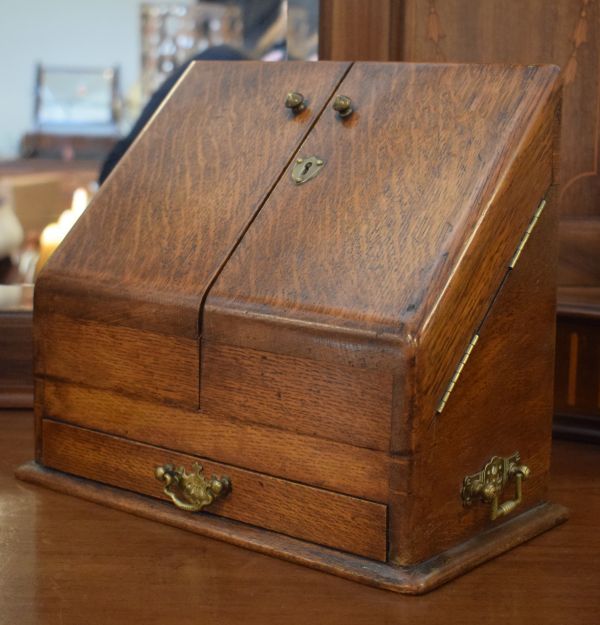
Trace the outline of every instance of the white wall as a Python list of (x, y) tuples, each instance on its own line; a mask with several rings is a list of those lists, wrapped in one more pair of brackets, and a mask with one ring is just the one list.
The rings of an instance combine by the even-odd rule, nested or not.
[(120, 65), (123, 93), (139, 78), (140, 66), (139, 0), (0, 0), (0, 158), (12, 158), (17, 155), (19, 140), (24, 133), (32, 129), (34, 73), (36, 62), (52, 65), (110, 66)]

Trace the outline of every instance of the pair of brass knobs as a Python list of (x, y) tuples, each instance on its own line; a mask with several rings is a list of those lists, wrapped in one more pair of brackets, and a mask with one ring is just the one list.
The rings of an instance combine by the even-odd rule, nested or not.
[[(285, 104), (286, 108), (290, 109), (295, 115), (306, 109), (306, 99), (300, 92), (289, 92), (286, 97)], [(348, 96), (338, 95), (334, 100), (332, 107), (339, 115), (340, 117), (345, 118), (349, 116), (353, 113), (352, 101)]]

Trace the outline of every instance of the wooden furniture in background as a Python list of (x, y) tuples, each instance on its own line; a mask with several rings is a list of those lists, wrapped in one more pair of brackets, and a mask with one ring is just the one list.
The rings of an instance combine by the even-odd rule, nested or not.
[[(562, 347), (558, 354), (556, 376), (557, 433), (575, 432), (583, 417), (587, 426), (579, 434), (600, 438), (600, 397), (595, 390), (600, 384), (600, 341), (597, 333), (590, 331), (590, 319), (600, 315), (600, 4), (593, 0), (477, 0), (377, 0), (367, 3), (356, 0), (321, 0), (320, 58), (342, 60), (400, 60), (416, 62), (466, 62), (534, 64), (551, 63), (561, 66), (564, 85), (563, 98), (560, 174), (561, 240), (558, 280), (558, 342), (561, 346), (575, 332), (581, 333), (586, 359), (580, 362), (578, 370), (588, 389), (578, 386), (579, 393), (566, 395), (568, 377), (573, 377), (573, 359)], [(568, 425), (570, 415), (578, 417)]]
[(16, 286), (10, 287), (11, 293), (11, 302), (9, 306), (2, 300), (7, 299), (2, 285), (3, 273), (0, 268), (0, 408), (31, 408), (33, 404), (33, 376), (32, 357), (33, 353), (32, 336), (32, 318), (33, 294), (31, 286), (20, 287)]
[(38, 131), (25, 134), (21, 140), (20, 151), (23, 158), (30, 159), (61, 159), (67, 161), (79, 160), (98, 161), (106, 157), (121, 137), (117, 134), (97, 136), (80, 134), (55, 134)]
[[(555, 194), (560, 93), (557, 68), (343, 63), (194, 63), (37, 278), (35, 314), (37, 461), (18, 471), (22, 478), (370, 584), (402, 592), (422, 593), (566, 519), (566, 511), (546, 498), (550, 457), (557, 225)], [(521, 458), (488, 468), (487, 504), (478, 493), (464, 506), (460, 484), (496, 456), (510, 457), (518, 450)], [(199, 461), (217, 484), (215, 493), (172, 467), (190, 466)], [(291, 112), (283, 104), (291, 87), (307, 97), (306, 107)], [(186, 515), (171, 505), (194, 510), (193, 492), (210, 503), (210, 514)], [(343, 117), (344, 105), (340, 92), (352, 98), (354, 113)], [(230, 481), (233, 489), (225, 498), (215, 497)], [(182, 484), (180, 499), (167, 487)], [(243, 93), (248, 105), (240, 108), (237, 95)], [(318, 175), (302, 182), (312, 166)], [(519, 483), (530, 473), (521, 498)]]
[[(78, 186), (86, 187), (96, 179), (99, 163), (95, 161), (77, 161), (65, 162), (48, 159), (21, 159), (12, 161), (0, 161), (0, 184), (4, 185), (7, 193), (26, 232), (31, 231), (40, 232), (46, 224), (58, 218), (62, 211), (70, 206), (73, 192)], [(14, 297), (14, 287), (9, 295), (2, 291), (4, 285), (16, 285), (21, 279), (15, 267), (10, 265), (9, 258), (0, 262), (0, 408), (33, 407), (33, 370), (32, 327), (33, 295), (31, 286), (23, 288), (19, 297)]]
[(0, 412), (0, 561), (3, 565), (0, 581), (0, 622), (4, 625), (81, 625), (129, 625), (133, 623), (193, 625), (264, 625), (270, 623), (336, 625), (372, 625), (376, 623), (410, 623), (416, 625), (496, 625), (504, 621), (516, 625), (597, 625), (600, 602), (600, 447), (554, 441), (549, 497), (568, 506), (572, 512), (569, 522), (482, 566), (433, 593), (418, 598), (395, 595), (263, 555), (48, 490), (19, 483), (13, 476), (13, 470), (33, 454), (33, 419), (30, 411)]

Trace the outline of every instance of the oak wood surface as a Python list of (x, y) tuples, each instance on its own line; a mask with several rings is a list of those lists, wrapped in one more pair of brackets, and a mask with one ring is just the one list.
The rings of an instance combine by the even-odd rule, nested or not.
[[(204, 311), (204, 340), (212, 340), (214, 328), (221, 342), (230, 343), (228, 333), (242, 345), (253, 346), (252, 328), (244, 331), (248, 318), (269, 319), (269, 351), (277, 352), (290, 345), (280, 339), (295, 325), (320, 333), (318, 350), (326, 351), (330, 336), (348, 332), (346, 352), (381, 353), (386, 339), (410, 346), (428, 320), (471, 245), (480, 252), (492, 244), (510, 258), (535, 206), (516, 206), (510, 220), (486, 213), (499, 186), (513, 181), (508, 171), (533, 126), (555, 119), (541, 110), (556, 98), (556, 69), (441, 65), (416, 65), (355, 63), (339, 88), (355, 102), (356, 112), (344, 122), (328, 107), (298, 152), (300, 156), (317, 155), (326, 161), (321, 173), (308, 183), (297, 188), (288, 173), (282, 177), (209, 293)], [(480, 317), (499, 284), (502, 270), (493, 257), (484, 256), (460, 282), (473, 290), (466, 302), (469, 313)], [(552, 179), (548, 158), (541, 159), (546, 168), (536, 177), (535, 192), (540, 200)], [(472, 237), (482, 220), (495, 231)], [(352, 336), (372, 338), (367, 345), (354, 346)], [(398, 368), (398, 350), (389, 357), (388, 369)], [(464, 329), (462, 316), (452, 318), (459, 335)], [(493, 264), (499, 279), (486, 280)], [(544, 150), (552, 151), (552, 140), (543, 139)]]
[(212, 503), (210, 513), (269, 529), (287, 535), (361, 555), (374, 560), (385, 560), (387, 551), (386, 518), (386, 506), (306, 486), (231, 466), (212, 462), (201, 457), (186, 455), (44, 419), (43, 432), (42, 462), (45, 466), (110, 485), (169, 501), (163, 490), (163, 486), (154, 478), (154, 468), (168, 464), (186, 467), (189, 472), (193, 462), (200, 461), (207, 475), (226, 476), (231, 479), (232, 491), (227, 496)]
[(226, 419), (237, 419), (248, 423), (263, 424), (317, 438), (343, 442), (354, 446), (383, 451), (389, 450), (391, 420), (392, 376), (381, 371), (344, 366), (311, 359), (305, 359), (204, 341), (202, 345), (201, 387), (200, 404), (202, 411)]
[[(66, 299), (61, 312), (80, 316), (82, 307), (96, 320), (197, 339), (200, 304), (207, 290), (323, 106), (348, 68), (346, 63), (296, 63), (286, 64), (195, 62), (188, 70), (102, 187), (40, 275), (36, 290), (36, 313), (52, 312), (58, 296)], [(302, 114), (294, 115), (283, 105), (287, 91), (300, 90), (310, 101)], [(143, 306), (135, 306), (136, 299), (143, 299)]]
[[(542, 295), (554, 299), (556, 264), (555, 190), (557, 179), (558, 145), (560, 110), (560, 84), (555, 82), (547, 100), (542, 100), (536, 115), (531, 119), (519, 142), (519, 148), (511, 155), (507, 169), (498, 182), (493, 200), (475, 227), (467, 248), (461, 262), (452, 275), (451, 282), (444, 285), (433, 312), (423, 325), (422, 339), (417, 359), (418, 385), (415, 392), (419, 398), (423, 418), (427, 424), (449, 382), (458, 361), (457, 350), (462, 355), (485, 316), (508, 272), (511, 261), (534, 215), (545, 199), (549, 217), (544, 218), (554, 226), (543, 229), (543, 236), (534, 231), (534, 237), (543, 239), (536, 247), (539, 257), (527, 255), (538, 263), (539, 270), (546, 279)], [(534, 297), (526, 292), (528, 288), (537, 292), (537, 275), (528, 273), (528, 281), (518, 305), (533, 305)], [(553, 328), (551, 323), (540, 332), (539, 340), (544, 342), (553, 336)], [(507, 336), (501, 336), (500, 344), (507, 342)], [(539, 380), (548, 381), (544, 375)], [(484, 301), (485, 310), (480, 309)], [(501, 383), (502, 375), (496, 379)]]
[(60, 492), (182, 529), (232, 543), (236, 545), (341, 576), (345, 578), (395, 592), (414, 595), (427, 593), (496, 556), (564, 522), (568, 517), (568, 510), (557, 504), (543, 503), (499, 526), (492, 527), (467, 541), (414, 566), (401, 567), (313, 544), (267, 530), (208, 514), (200, 515), (183, 514), (169, 505), (129, 491), (103, 485), (44, 467), (33, 461), (19, 467), (14, 475), (19, 479)]
[(561, 157), (561, 197), (562, 213), (571, 217), (600, 217), (598, 154), (600, 147), (600, 58), (598, 44), (600, 33), (600, 7), (592, 0), (529, 0), (518, 2), (506, 0), (374, 0), (368, 4), (372, 12), (363, 14), (355, 6), (362, 4), (356, 0), (321, 0), (322, 24), (320, 58), (327, 59), (427, 62), (497, 63), (522, 64), (556, 64), (562, 68), (565, 83), (564, 94)]
[(151, 398), (194, 408), (198, 405), (199, 372), (198, 367), (198, 344), (196, 340), (180, 336), (158, 333), (81, 319), (76, 322), (63, 314), (46, 314), (36, 327), (36, 333), (39, 338), (36, 342), (35, 374), (82, 383), (92, 384), (97, 387), (112, 389), (145, 398)]
[[(486, 314), (533, 212), (553, 180), (558, 90), (555, 67), (357, 64), (351, 67), (328, 64), (329, 87), (337, 85), (355, 100), (356, 112), (344, 121), (329, 106), (335, 91), (320, 86), (319, 110), (278, 121), (285, 129), (307, 115), (314, 123), (276, 148), (283, 164), (273, 179), (258, 168), (254, 184), (228, 198), (224, 215), (218, 213), (215, 196), (225, 188), (210, 188), (208, 213), (194, 222), (200, 205), (186, 205), (175, 182), (164, 177), (171, 172), (185, 187), (187, 174), (174, 163), (158, 163), (159, 181), (141, 166), (127, 161), (108, 179), (106, 196), (128, 207), (135, 248), (143, 249), (140, 267), (128, 270), (120, 253), (121, 240), (109, 248), (117, 257), (104, 258), (99, 243), (115, 235), (113, 217), (97, 208), (50, 262), (36, 299), (38, 460), (51, 468), (151, 495), (159, 485), (149, 486), (141, 464), (162, 452), (144, 442), (218, 461), (241, 475), (242, 488), (215, 508), (239, 520), (384, 561), (387, 547), (386, 505), (392, 502), (392, 558), (405, 566), (415, 564), (466, 539), (468, 532), (485, 527), (477, 513), (458, 523), (454, 507), (462, 508), (456, 491), (466, 471), (452, 463), (452, 446), (436, 446), (428, 430), (436, 405), (473, 330)], [(141, 157), (152, 151), (180, 111), (190, 131), (189, 102), (200, 81), (190, 73), (137, 144)], [(324, 158), (323, 173), (303, 186), (293, 184), (288, 171), (294, 154)], [(132, 182), (158, 197), (155, 213), (169, 226), (147, 222), (143, 200), (123, 191), (119, 174), (135, 169)], [(541, 502), (545, 486), (548, 446), (532, 436), (532, 462), (537, 472), (528, 505)], [(441, 449), (446, 474), (440, 482), (440, 514), (422, 505), (437, 470), (428, 459)], [(141, 242), (142, 225), (177, 239), (172, 259)], [(252, 495), (258, 480), (274, 485), (276, 495), (254, 510)], [(182, 157), (190, 168), (189, 138), (177, 126), (169, 148), (185, 143)], [(352, 457), (355, 445), (358, 464), (343, 477), (326, 475)], [(259, 203), (246, 216), (234, 207), (248, 192)], [(521, 402), (537, 390), (544, 373), (536, 370)], [(285, 497), (302, 514), (278, 516)], [(504, 355), (508, 338), (502, 333), (490, 350)], [(289, 443), (296, 449), (270, 465), (270, 459)], [(452, 524), (434, 535), (425, 529), (430, 514), (436, 527)], [(476, 431), (468, 409), (459, 424)], [(160, 203), (175, 199), (173, 220)], [(101, 433), (45, 420), (51, 416)], [(228, 136), (217, 114), (215, 137)], [(499, 379), (480, 395), (488, 402)], [(180, 245), (193, 247), (193, 256), (183, 258)], [(327, 511), (323, 525), (313, 498)], [(202, 437), (224, 435), (204, 448)], [(192, 267), (202, 259), (206, 264), (195, 278)], [(251, 437), (241, 425), (257, 424)], [(218, 85), (226, 66), (211, 77)], [(267, 450), (259, 461), (251, 456), (259, 449)], [(528, 273), (525, 290), (538, 278)], [(505, 419), (505, 432), (519, 416)], [(540, 289), (544, 296), (552, 289), (545, 281)], [(317, 490), (297, 481), (337, 491)], [(305, 463), (317, 461), (304, 475)], [(223, 233), (220, 217), (229, 218)], [(336, 441), (321, 454), (325, 442)], [(101, 258), (98, 270), (91, 256)]]
[(436, 591), (422, 597), (405, 597), (371, 588), (150, 521), (14, 480), (13, 470), (32, 456), (32, 428), (29, 413), (0, 412), (0, 559), (4, 564), (0, 583), (0, 624), (5, 625), (80, 625), (83, 620), (90, 625), (144, 623), (216, 624), (285, 622), (291, 625), (310, 623), (333, 625), (412, 622), (418, 625), (493, 625), (508, 620), (515, 625), (596, 625), (600, 608), (600, 470), (600, 447), (555, 441), (550, 489), (550, 497), (569, 506), (572, 513), (569, 522), (484, 565)]
[[(557, 257), (557, 209), (554, 197), (550, 197), (514, 269), (510, 270), (488, 314), (478, 329), (479, 338), (442, 412), (436, 414), (424, 392), (416, 391), (416, 416), (413, 435), (417, 442), (411, 484), (411, 496), (401, 495), (399, 506), (391, 506), (391, 532), (398, 528), (399, 561), (410, 557), (405, 545), (410, 538), (413, 559), (425, 558), (506, 519), (490, 520), (489, 506), (478, 502), (467, 508), (462, 506), (457, 493), (463, 477), (477, 472), (494, 456), (509, 456), (518, 451), (522, 462), (531, 469), (530, 477), (523, 483), (523, 501), (517, 510), (524, 510), (546, 500), (550, 455), (553, 394), (555, 306), (555, 276)], [(501, 497), (506, 500), (514, 498), (514, 486), (510, 481)], [(399, 510), (396, 524), (393, 510)], [(426, 525), (417, 521), (426, 518)]]
[[(56, 420), (146, 443), (177, 450), (307, 484), (380, 502), (387, 502), (390, 464), (396, 465), (396, 473), (402, 473), (402, 466), (406, 467), (406, 460), (402, 458), (391, 459), (384, 453), (307, 435), (237, 419), (227, 414), (215, 415), (205, 411), (200, 412), (124, 396), (117, 393), (49, 380), (44, 383), (44, 415)], [(400, 489), (403, 480), (398, 479)]]

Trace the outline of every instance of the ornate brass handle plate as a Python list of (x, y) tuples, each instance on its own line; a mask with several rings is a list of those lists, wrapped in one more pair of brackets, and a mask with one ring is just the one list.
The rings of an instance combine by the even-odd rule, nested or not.
[(231, 491), (232, 485), (228, 477), (224, 476), (220, 478), (213, 476), (209, 479), (203, 475), (202, 466), (195, 462), (192, 466), (192, 473), (188, 474), (182, 466), (176, 468), (168, 464), (155, 468), (155, 477), (165, 484), (163, 491), (173, 502), (180, 509), (191, 512), (196, 512), (200, 511), (212, 503), (216, 499), (224, 496)]
[[(464, 477), (461, 493), (464, 506), (471, 506), (476, 499), (491, 504), (491, 521), (510, 513), (522, 502), (522, 482), (530, 475), (530, 470), (527, 466), (519, 464), (521, 455), (517, 452), (508, 457), (492, 457), (482, 470), (477, 473)], [(499, 500), (502, 492), (509, 480), (515, 480), (515, 497), (500, 504)]]

